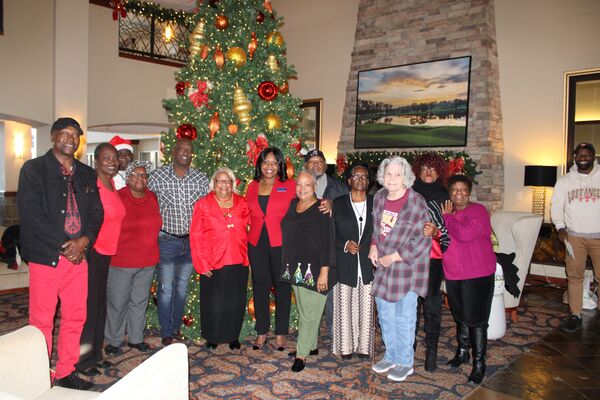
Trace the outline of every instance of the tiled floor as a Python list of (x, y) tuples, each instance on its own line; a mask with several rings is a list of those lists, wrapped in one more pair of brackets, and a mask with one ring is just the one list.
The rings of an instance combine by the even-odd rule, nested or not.
[[(562, 400), (573, 399), (596, 400), (600, 399), (600, 313), (595, 310), (585, 310), (583, 318), (584, 324), (582, 332), (567, 334), (556, 330), (547, 335), (544, 339), (533, 346), (527, 352), (495, 374), (485, 380), (482, 386), (464, 398), (471, 400), (503, 400), (526, 399)], [(562, 291), (554, 289), (525, 288), (529, 291), (529, 301), (543, 302), (545, 307), (566, 312), (566, 305), (562, 304), (560, 296)]]

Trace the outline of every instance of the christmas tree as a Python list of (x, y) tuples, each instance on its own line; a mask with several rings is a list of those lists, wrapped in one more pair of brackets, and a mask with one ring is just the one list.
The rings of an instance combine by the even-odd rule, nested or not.
[[(187, 19), (193, 30), (183, 45), (189, 52), (188, 64), (175, 74), (177, 98), (162, 101), (170, 122), (178, 127), (162, 134), (163, 164), (170, 164), (176, 138), (183, 137), (193, 139), (194, 153), (194, 166), (209, 176), (219, 167), (226, 166), (232, 169), (238, 179), (238, 191), (243, 192), (253, 177), (255, 160), (262, 149), (271, 146), (281, 149), (286, 159), (286, 174), (291, 178), (302, 163), (301, 142), (303, 133), (299, 127), (301, 100), (290, 95), (288, 81), (295, 76), (294, 68), (286, 63), (284, 38), (278, 30), (282, 23), (282, 18), (276, 15), (269, 0), (198, 0), (195, 13)], [(199, 276), (194, 274), (189, 283), (187, 304), (182, 327), (182, 335), (193, 340), (200, 340), (199, 311)], [(241, 339), (251, 333), (253, 329), (252, 301), (242, 330)], [(155, 305), (151, 301), (148, 314), (148, 327), (158, 327)], [(297, 312), (293, 306), (291, 326), (297, 326)]]

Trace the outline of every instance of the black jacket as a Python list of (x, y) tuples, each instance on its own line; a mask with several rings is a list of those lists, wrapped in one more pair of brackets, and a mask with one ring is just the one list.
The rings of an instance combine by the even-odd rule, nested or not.
[[(359, 228), (351, 202), (349, 195), (344, 195), (333, 201), (333, 216), (335, 225), (336, 237), (336, 258), (338, 282), (349, 286), (356, 287), (358, 275), (357, 268), (357, 256), (343, 250), (348, 239), (358, 242)], [(372, 210), (373, 212), (373, 195), (367, 195), (367, 206), (365, 212), (363, 224), (363, 234), (360, 243), (359, 257), (360, 257), (362, 280), (364, 284), (369, 284), (373, 279), (373, 266), (371, 261), (368, 256), (373, 230)]]
[(341, 181), (337, 178), (326, 175), (327, 183), (325, 190), (323, 194), (323, 199), (334, 200), (343, 195), (348, 194), (348, 190), (346, 185)]
[[(21, 242), (23, 258), (28, 261), (50, 266), (57, 266), (60, 251), (63, 244), (70, 239), (65, 232), (64, 228), (66, 213), (68, 183), (67, 178), (62, 175), (59, 162), (54, 155), (52, 149), (43, 156), (27, 161), (20, 170), (17, 198), (17, 203), (21, 224)], [(81, 219), (81, 229), (80, 236), (87, 236), (90, 241), (87, 249), (92, 249), (103, 220), (103, 210), (97, 186), (97, 176), (94, 170), (81, 162), (75, 160), (73, 182), (78, 209)]]

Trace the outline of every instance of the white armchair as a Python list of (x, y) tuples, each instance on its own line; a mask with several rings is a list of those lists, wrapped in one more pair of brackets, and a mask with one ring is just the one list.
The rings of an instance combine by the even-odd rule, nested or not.
[(499, 247), (498, 252), (508, 254), (515, 253), (514, 265), (518, 267), (518, 275), (519, 279), (518, 286), (521, 292), (518, 299), (506, 291), (504, 291), (504, 301), (506, 309), (510, 311), (512, 320), (516, 322), (516, 309), (519, 305), (524, 285), (530, 266), (532, 255), (543, 219), (541, 215), (527, 212), (498, 211), (492, 215), (491, 220), (492, 228), (497, 238)]
[(157, 352), (104, 392), (81, 391), (59, 387), (51, 387), (47, 349), (44, 338), (40, 330), (32, 326), (27, 326), (0, 337), (0, 400), (21, 399), (66, 400), (75, 399), (121, 400), (176, 399), (189, 399), (188, 378), (188, 359), (186, 346), (180, 343), (171, 345)]

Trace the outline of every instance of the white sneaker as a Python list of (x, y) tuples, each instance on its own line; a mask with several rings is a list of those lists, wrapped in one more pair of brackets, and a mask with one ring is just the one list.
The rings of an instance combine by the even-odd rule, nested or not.
[(388, 379), (395, 381), (404, 381), (409, 375), (413, 374), (414, 370), (412, 367), (402, 366), (395, 366), (392, 370), (387, 376)]
[(372, 370), (378, 373), (384, 373), (394, 368), (396, 365), (391, 362), (384, 360), (379, 361), (379, 362), (372, 366)]

